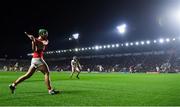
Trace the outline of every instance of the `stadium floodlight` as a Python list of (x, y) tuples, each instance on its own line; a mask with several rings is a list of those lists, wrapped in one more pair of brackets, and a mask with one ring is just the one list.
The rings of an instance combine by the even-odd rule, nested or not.
[(71, 36), (76, 40), (79, 39), (79, 33), (76, 33)]
[(104, 45), (103, 47), (105, 50), (106, 46), (106, 45)]
[(160, 39), (159, 40), (160, 43), (164, 43), (164, 39), (162, 38)]
[(82, 48), (82, 52), (83, 51), (86, 49)]
[(69, 41), (70, 41), (74, 38), (72, 38), (70, 36)]
[(91, 50), (91, 47), (87, 48), (90, 50)]
[(85, 48), (85, 50), (88, 50), (88, 48)]
[(110, 45), (107, 45), (107, 48), (110, 48)]
[(129, 45), (129, 43), (126, 43), (125, 46), (128, 47)]
[(175, 39), (177, 38), (173, 38), (173, 41), (177, 40)]
[(75, 48), (75, 51), (78, 52), (78, 48)]
[(125, 24), (121, 24), (123, 25), (117, 26), (117, 29), (120, 34), (124, 34), (126, 31), (126, 29), (127, 25)]
[(131, 41), (130, 45), (133, 46), (134, 45)]
[(116, 44), (116, 47), (119, 47), (119, 44)]
[(139, 42), (137, 42), (134, 44), (138, 46), (139, 44)]
[(125, 44), (121, 44), (122, 48), (124, 45)]
[(112, 44), (112, 48), (116, 47), (114, 46), (116, 45)]
[(95, 50), (99, 50), (99, 46), (95, 46)]
[(141, 41), (141, 45), (144, 45), (145, 44), (144, 41)]
[(149, 45), (151, 42), (148, 40), (145, 42)]
[(96, 48), (94, 47), (90, 48), (93, 50)]
[(102, 46), (99, 46), (99, 49), (102, 49)]
[(168, 38), (167, 37), (166, 42), (170, 42), (170, 39)]
[(154, 40), (154, 43), (157, 43), (157, 40)]
[(179, 8), (175, 8), (173, 9), (172, 9), (169, 15), (169, 18), (174, 22), (177, 24), (180, 24), (180, 9)]

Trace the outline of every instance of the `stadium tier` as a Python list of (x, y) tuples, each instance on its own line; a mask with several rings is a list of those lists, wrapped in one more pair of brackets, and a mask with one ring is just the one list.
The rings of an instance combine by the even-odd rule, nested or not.
[[(87, 71), (89, 72), (93, 71), (108, 72), (178, 72), (180, 71), (179, 67), (180, 67), (179, 61), (180, 57), (180, 50), (178, 47), (179, 43), (180, 45), (180, 40), (174, 38), (170, 39), (166, 38), (167, 39), (162, 39), (150, 41), (131, 42), (122, 44), (106, 45), (90, 47), (80, 48), (72, 49), (62, 50), (64, 51), (58, 50), (54, 51), (46, 52), (45, 57), (49, 65), (51, 71), (70, 71), (71, 69), (70, 62), (73, 56), (77, 56), (81, 63), (83, 68), (83, 71)], [(26, 69), (30, 64), (30, 61), (26, 60), (11, 60), (3, 59), (5, 60), (1, 60), (1, 68), (2, 70), (4, 66), (14, 66), (15, 62), (19, 62), (19, 65), (23, 65)]]

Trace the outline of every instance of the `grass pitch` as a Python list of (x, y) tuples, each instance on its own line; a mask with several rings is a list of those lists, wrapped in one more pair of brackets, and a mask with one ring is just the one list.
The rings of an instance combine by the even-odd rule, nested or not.
[(69, 73), (65, 73), (51, 72), (51, 76), (52, 84), (57, 90), (61, 90), (63, 93), (53, 96), (48, 94), (44, 81), (44, 77), (41, 73), (37, 72), (29, 79), (20, 84), (17, 88), (15, 94), (12, 95), (8, 87), (9, 84), (23, 74), (25, 74), (21, 72), (0, 72), (0, 106), (180, 106), (180, 74), (133, 74), (111, 73), (80, 73), (80, 80), (78, 80), (74, 77), (73, 79), (69, 79)]

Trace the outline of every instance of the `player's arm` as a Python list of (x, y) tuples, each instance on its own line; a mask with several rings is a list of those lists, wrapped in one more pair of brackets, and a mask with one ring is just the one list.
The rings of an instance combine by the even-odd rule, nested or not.
[(48, 45), (49, 41), (48, 40), (44, 40), (42, 41), (43, 45), (46, 45), (44, 46)]
[(32, 50), (35, 51), (36, 51), (36, 46), (34, 41), (32, 41)]
[(73, 63), (73, 59), (71, 62), (71, 66), (73, 67), (74, 66)]
[(35, 42), (36, 40), (34, 36), (29, 34), (26, 32), (25, 33), (31, 40)]

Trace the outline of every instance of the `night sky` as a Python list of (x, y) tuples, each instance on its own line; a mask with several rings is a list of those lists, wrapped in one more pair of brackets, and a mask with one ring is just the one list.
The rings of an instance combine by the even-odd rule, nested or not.
[[(24, 34), (25, 31), (31, 33), (29, 34), (37, 35), (38, 29), (43, 27), (49, 31), (49, 39), (50, 43), (48, 47), (49, 52), (51, 50), (64, 49), (77, 47), (91, 46), (103, 44), (130, 41), (149, 39), (172, 36), (178, 33), (159, 24), (159, 19), (166, 8), (180, 4), (180, 0), (59, 0), (59, 2), (53, 0), (45, 1), (37, 1), (12, 2), (8, 1), (1, 4), (0, 11), (1, 15), (0, 20), (1, 31), (0, 38), (1, 36), (0, 49), (0, 59), (6, 55), (10, 58), (20, 58), (20, 56), (25, 57), (27, 53), (31, 52), (31, 41)], [(116, 26), (123, 23), (126, 23), (128, 27), (127, 32), (123, 37), (116, 31)], [(80, 34), (79, 42), (73, 41), (67, 41), (70, 35), (77, 32)], [(166, 26), (166, 24), (163, 25)]]

